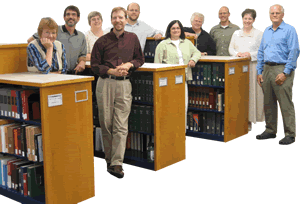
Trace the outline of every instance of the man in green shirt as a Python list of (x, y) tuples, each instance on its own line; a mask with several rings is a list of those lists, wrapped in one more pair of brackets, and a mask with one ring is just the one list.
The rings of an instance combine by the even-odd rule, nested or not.
[(241, 29), (236, 25), (231, 23), (229, 20), (230, 13), (228, 8), (224, 6), (225, 7), (221, 7), (219, 11), (219, 15), (220, 23), (212, 28), (210, 32), (210, 36), (212, 37), (216, 44), (217, 53), (215, 54), (218, 56), (230, 56), (229, 52), (228, 50), (231, 39), (232, 36), (235, 31)]

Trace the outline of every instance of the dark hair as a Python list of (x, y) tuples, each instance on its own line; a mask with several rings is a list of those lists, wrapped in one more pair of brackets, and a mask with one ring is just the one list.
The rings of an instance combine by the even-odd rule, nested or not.
[(80, 17), (80, 12), (78, 8), (75, 6), (71, 5), (67, 7), (64, 11), (64, 18), (66, 15), (67, 10), (71, 10), (76, 12), (77, 13), (77, 17)]
[(250, 14), (253, 19), (255, 20), (256, 16), (256, 11), (253, 9), (247, 9), (245, 10), (244, 10), (242, 14), (242, 19), (246, 14)]
[(170, 22), (167, 28), (165, 36), (166, 40), (167, 38), (171, 38), (171, 36), (170, 31), (172, 26), (176, 23), (178, 23), (179, 27), (180, 27), (181, 31), (180, 39), (183, 39), (184, 41), (185, 37), (184, 30), (182, 25), (180, 21), (178, 20), (174, 20)]

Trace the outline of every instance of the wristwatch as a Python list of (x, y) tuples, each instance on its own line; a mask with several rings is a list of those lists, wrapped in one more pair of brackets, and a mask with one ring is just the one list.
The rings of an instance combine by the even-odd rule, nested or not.
[(283, 72), (282, 73), (287, 77), (287, 73)]

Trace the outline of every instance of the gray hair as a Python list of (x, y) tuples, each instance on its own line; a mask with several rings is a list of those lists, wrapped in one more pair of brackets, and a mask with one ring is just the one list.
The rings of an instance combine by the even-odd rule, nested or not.
[(280, 4), (276, 4), (272, 6), (271, 6), (269, 10), (270, 13), (271, 8), (275, 6), (277, 6), (281, 7), (281, 12), (284, 13), (284, 9), (283, 6), (279, 5)]
[(88, 22), (90, 26), (91, 22), (91, 18), (96, 17), (94, 16), (99, 16), (101, 20), (102, 21), (103, 21), (102, 16), (100, 13), (101, 12), (95, 11), (93, 11), (89, 13), (88, 16)]
[(204, 23), (204, 15), (198, 12), (194, 12), (191, 17), (190, 22), (191, 20), (191, 24), (194, 20), (194, 19), (196, 16), (203, 19), (203, 22), (201, 23)]

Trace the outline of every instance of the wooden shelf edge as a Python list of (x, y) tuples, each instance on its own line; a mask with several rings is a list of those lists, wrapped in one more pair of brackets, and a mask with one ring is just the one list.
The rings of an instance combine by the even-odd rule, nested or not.
[(23, 204), (45, 204), (45, 197), (44, 195), (40, 196), (35, 199), (27, 196), (23, 196), (21, 193), (5, 188), (4, 188), (0, 186), (0, 195), (2, 195), (15, 201), (19, 202)]

